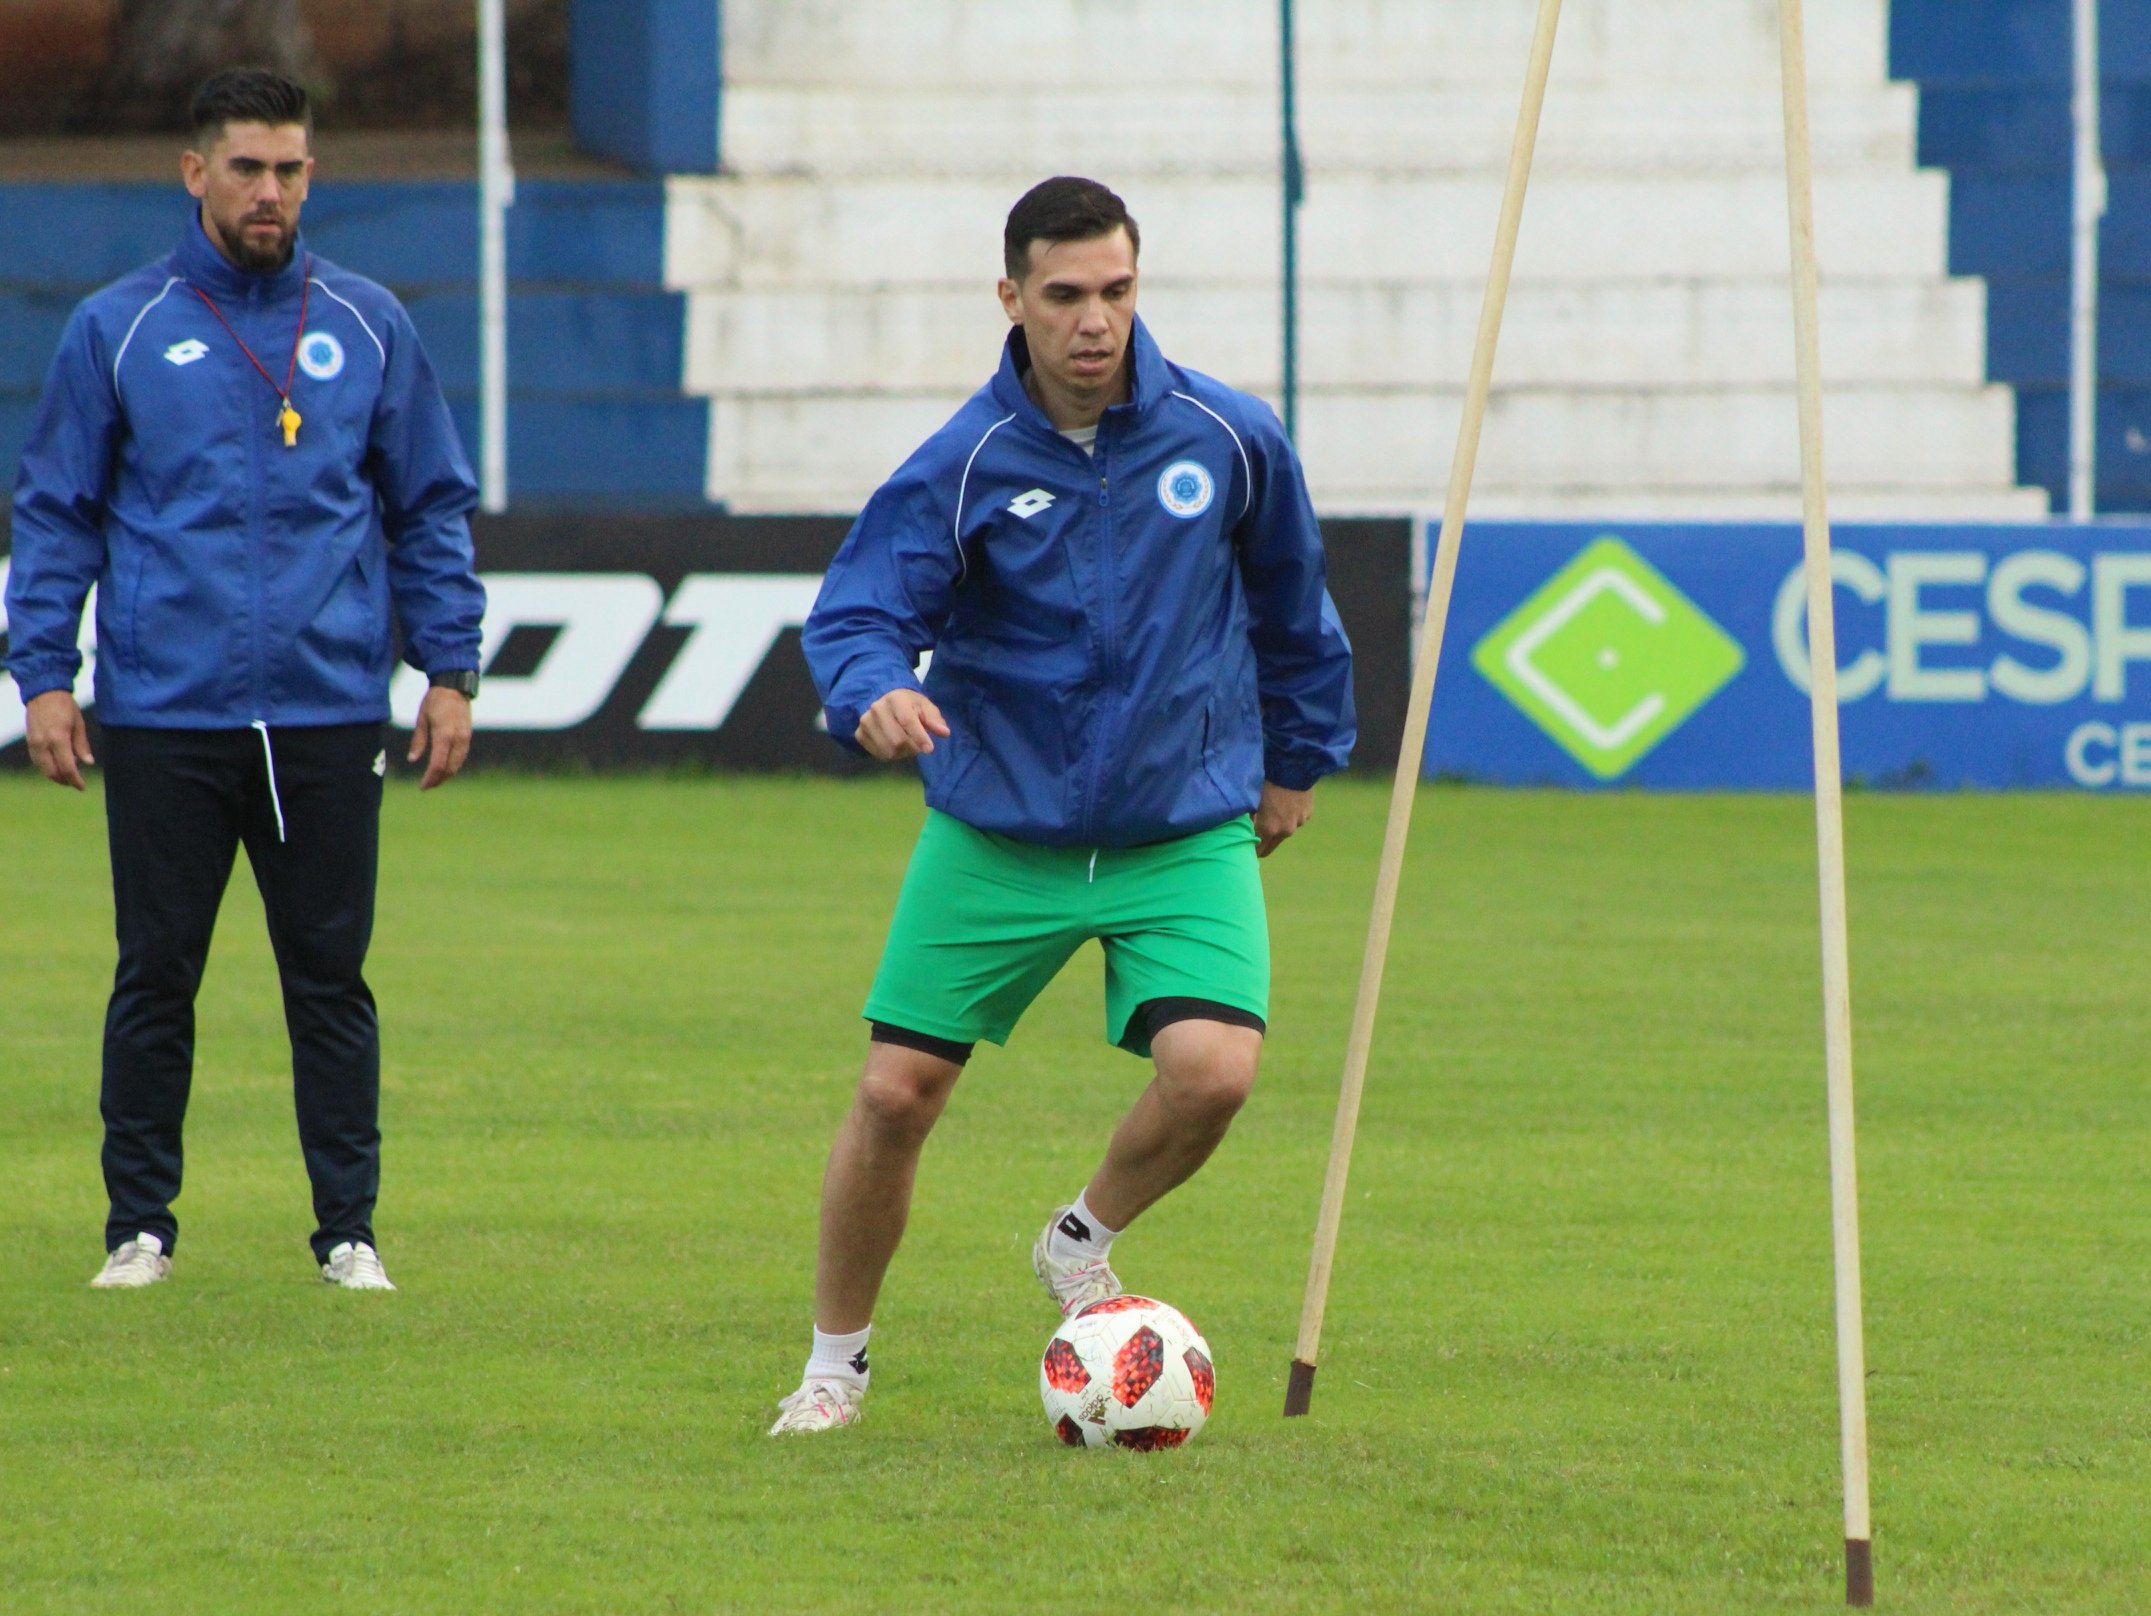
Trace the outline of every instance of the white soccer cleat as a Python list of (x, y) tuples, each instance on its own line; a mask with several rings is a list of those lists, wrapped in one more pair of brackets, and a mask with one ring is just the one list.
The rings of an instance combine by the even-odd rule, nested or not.
[(91, 1288), (139, 1288), (161, 1281), (170, 1273), (171, 1261), (164, 1254), (162, 1239), (145, 1231), (111, 1252), (103, 1268), (90, 1282)]
[(819, 1432), (855, 1424), (862, 1420), (865, 1386), (845, 1379), (809, 1377), (799, 1389), (779, 1402), (780, 1416), (768, 1431), (771, 1436)]
[(374, 1248), (365, 1242), (346, 1242), (334, 1246), (322, 1268), (322, 1277), (326, 1282), (354, 1290), (395, 1290)]
[(1072, 1212), (1072, 1205), (1056, 1208), (1033, 1246), (1034, 1272), (1061, 1309), (1064, 1319), (1093, 1304), (1119, 1296), (1125, 1291), (1106, 1258), (1060, 1259), (1051, 1254), (1051, 1237), (1057, 1224)]

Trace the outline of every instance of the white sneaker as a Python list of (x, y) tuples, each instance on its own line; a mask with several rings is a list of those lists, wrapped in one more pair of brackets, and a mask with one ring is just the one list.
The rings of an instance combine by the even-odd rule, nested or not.
[(165, 1256), (161, 1238), (145, 1231), (111, 1252), (103, 1268), (89, 1283), (94, 1288), (135, 1288), (147, 1286), (165, 1279), (171, 1269), (171, 1260)]
[(800, 1389), (780, 1401), (780, 1416), (768, 1431), (771, 1436), (818, 1432), (855, 1424), (862, 1420), (865, 1386), (845, 1379), (810, 1377), (804, 1381)]
[(326, 1282), (355, 1290), (395, 1290), (374, 1248), (365, 1242), (346, 1242), (334, 1246), (322, 1268), (322, 1277)]
[(1064, 1319), (1095, 1303), (1123, 1295), (1124, 1288), (1105, 1257), (1060, 1260), (1051, 1254), (1051, 1237), (1058, 1222), (1072, 1211), (1072, 1204), (1055, 1209), (1035, 1243), (1033, 1253), (1034, 1272), (1061, 1309)]

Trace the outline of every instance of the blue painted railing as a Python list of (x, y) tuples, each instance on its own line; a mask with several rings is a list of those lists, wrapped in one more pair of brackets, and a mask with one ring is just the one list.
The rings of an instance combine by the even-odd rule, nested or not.
[[(2067, 504), (2072, 118), (2071, 6), (2068, 0), (1894, 0), (1891, 16), (1891, 72), (1920, 86), (1919, 158), (1953, 175), (1949, 254), (1952, 273), (1983, 276), (1990, 286), (1988, 375), (2018, 393), (2018, 479), (2048, 487), (2058, 510)], [(2102, 229), (2096, 506), (2106, 512), (2151, 510), (2151, 6), (2108, 2), (2101, 9), (2102, 147), (2110, 178), (2110, 209)]]

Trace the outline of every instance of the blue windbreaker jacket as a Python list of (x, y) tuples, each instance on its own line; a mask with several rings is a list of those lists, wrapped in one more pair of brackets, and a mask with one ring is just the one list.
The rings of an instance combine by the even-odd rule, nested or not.
[[(466, 520), (478, 493), (438, 385), (404, 309), (385, 289), (309, 254), (302, 238), (285, 270), (265, 275), (238, 269), (218, 253), (195, 219), (175, 253), (89, 297), (73, 312), (52, 367), (17, 475), (6, 599), (10, 668), (23, 699), (71, 686), (79, 669), (78, 626), (90, 586), (97, 585), (96, 705), (105, 723), (173, 728), (350, 723), (387, 718), (392, 607), (411, 663), (427, 672), (477, 667), (483, 601)], [(276, 426), (280, 399), (194, 289), (202, 290), (280, 385), (291, 362), (304, 293), (305, 323), (291, 399), (303, 422), (291, 449)]]
[[(1327, 593), (1320, 535), (1297, 460), (1274, 414), (1261, 402), (1166, 361), (1139, 318), (1133, 326), (1131, 401), (1104, 412), (1092, 456), (1059, 434), (1022, 386), (1028, 353), (1013, 330), (997, 374), (871, 498), (831, 566), (803, 634), (831, 734), (849, 745), (864, 709), (894, 688), (924, 689), (953, 731), (919, 762), (928, 804), (976, 827), (1045, 845), (1129, 846), (1200, 831), (1256, 808), (1264, 779), (1300, 790), (1344, 765), (1355, 735), (1349, 645)], [(932, 649), (923, 686), (914, 663)]]

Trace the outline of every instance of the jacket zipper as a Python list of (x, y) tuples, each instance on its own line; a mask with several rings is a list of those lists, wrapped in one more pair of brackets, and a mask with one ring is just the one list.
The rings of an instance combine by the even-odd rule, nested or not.
[[(249, 478), (249, 515), (247, 539), (251, 593), (250, 694), (255, 720), (267, 721), (266, 675), (264, 651), (265, 589), (262, 528), (263, 468), (261, 456), (262, 435), (250, 429), (251, 396), (241, 408), (241, 431), (248, 446)], [(247, 308), (241, 313), (258, 316), (261, 308), (259, 284), (248, 288)], [(258, 317), (247, 322), (258, 329), (259, 324)]]
[(1102, 664), (1103, 680), (1100, 696), (1097, 739), (1092, 749), (1092, 762), (1085, 791), (1082, 823), (1086, 837), (1094, 836), (1096, 804), (1107, 755), (1117, 680), (1117, 619), (1115, 608), (1117, 582), (1109, 499), (1110, 483), (1110, 444), (1102, 417), (1094, 447), (1099, 470), (1099, 555), (1101, 588)]

